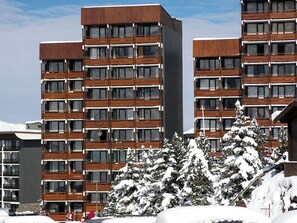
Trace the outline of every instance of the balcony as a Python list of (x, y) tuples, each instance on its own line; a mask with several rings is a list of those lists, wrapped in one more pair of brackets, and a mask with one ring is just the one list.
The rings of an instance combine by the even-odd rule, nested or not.
[(242, 40), (245, 41), (260, 41), (277, 40), (295, 40), (296, 33), (283, 33), (285, 34), (277, 33), (243, 33), (243, 37)]
[(19, 198), (17, 197), (8, 196), (4, 196), (3, 199), (5, 201), (15, 202), (19, 202)]
[(274, 11), (265, 11), (267, 12), (262, 11), (253, 13), (249, 13), (244, 11), (243, 13), (242, 11), (242, 20), (258, 20), (275, 19), (285, 19), (296, 18), (296, 12), (294, 11), (278, 11), (280, 12)]
[(269, 76), (245, 76), (247, 75), (243, 76), (242, 81), (243, 84), (266, 84), (270, 82), (269, 80), (270, 80)]

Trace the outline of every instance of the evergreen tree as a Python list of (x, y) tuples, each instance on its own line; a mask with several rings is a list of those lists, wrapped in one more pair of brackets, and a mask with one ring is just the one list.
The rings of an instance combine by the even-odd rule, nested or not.
[(239, 192), (244, 189), (253, 178), (255, 176), (261, 172), (262, 168), (262, 164), (258, 154), (257, 149), (258, 145), (256, 140), (256, 133), (248, 126), (246, 126), (246, 118), (244, 115), (244, 107), (237, 101), (235, 105), (236, 107), (236, 114), (235, 121), (230, 131), (225, 134), (223, 138), (224, 166), (221, 171), (218, 185), (217, 198), (221, 204), (229, 204), (230, 201), (234, 199)]
[(281, 127), (278, 134), (279, 138), (278, 136), (279, 147), (275, 148), (275, 160), (278, 161), (283, 158), (284, 154), (284, 153), (288, 151), (288, 140), (287, 131), (282, 125)]
[(266, 148), (263, 146), (266, 142), (266, 136), (264, 132), (263, 132), (259, 126), (259, 125), (256, 119), (255, 118), (251, 120), (250, 126), (250, 130), (255, 133), (253, 138), (258, 146), (256, 148), (258, 152), (260, 160), (261, 160), (263, 164), (266, 163), (266, 160), (263, 153)]
[(207, 158), (209, 157), (210, 143), (208, 139), (204, 134), (203, 132), (200, 132), (200, 136), (196, 139), (197, 147), (202, 150), (205, 155), (206, 159)]

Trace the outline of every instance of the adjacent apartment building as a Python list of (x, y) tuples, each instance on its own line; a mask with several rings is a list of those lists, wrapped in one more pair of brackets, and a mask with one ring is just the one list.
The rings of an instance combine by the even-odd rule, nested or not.
[[(194, 40), (194, 48), (193, 55), (195, 59), (194, 73), (195, 79), (195, 131), (197, 136), (200, 131), (205, 131), (211, 140), (216, 140), (217, 144), (213, 141), (212, 147), (213, 151), (219, 151), (219, 137), (229, 128), (232, 123), (232, 114), (231, 110), (234, 110), (234, 103), (238, 98), (245, 107), (245, 112), (248, 117), (257, 119), (263, 130), (266, 134), (268, 142), (267, 146), (272, 147), (278, 145), (278, 134), (281, 123), (274, 124), (271, 119), (272, 113), (281, 110), (296, 97), (296, 17), (296, 1), (290, 0), (241, 0), (242, 35), (240, 39), (210, 40)], [(205, 108), (201, 111), (201, 105)], [(231, 113), (227, 114), (228, 109)]]
[(105, 205), (110, 183), (118, 173), (119, 169), (124, 166), (127, 148), (135, 149), (138, 154), (147, 149), (161, 149), (164, 138), (171, 138), (175, 131), (182, 135), (183, 126), (182, 97), (182, 26), (181, 21), (171, 17), (161, 5), (136, 5), (132, 6), (86, 7), (81, 9), (82, 41), (72, 42), (41, 42), (40, 47), (40, 58), (42, 66), (41, 76), (42, 88), (42, 201), (45, 212), (56, 221), (64, 221), (67, 213), (73, 212), (78, 220), (82, 214), (93, 210), (97, 212), (102, 211)]
[(22, 206), (22, 210), (30, 211), (34, 211), (30, 208), (35, 207), (35, 209), (39, 210), (41, 195), (40, 180), (41, 182), (41, 170), (40, 166), (41, 158), (41, 144), (40, 146), (41, 139), (40, 122), (31, 122), (26, 124), (13, 124), (2, 122), (0, 120), (0, 143), (1, 153), (0, 160), (1, 164), (0, 183), (0, 196), (1, 208), (8, 208), (11, 212), (18, 211), (19, 206)]

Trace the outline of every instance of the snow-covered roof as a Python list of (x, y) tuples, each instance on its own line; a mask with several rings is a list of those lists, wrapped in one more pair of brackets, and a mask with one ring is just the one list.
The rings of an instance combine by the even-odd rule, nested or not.
[(62, 43), (82, 43), (82, 41), (81, 40), (77, 40), (75, 41), (43, 41), (39, 43), (42, 44), (47, 44)]
[(0, 122), (0, 132), (9, 132), (22, 131), (26, 131), (26, 125), (24, 124), (14, 124), (1, 121)]
[(238, 221), (258, 223), (269, 223), (272, 221), (268, 217), (258, 212), (246, 208), (231, 206), (193, 206), (189, 207), (179, 207), (166, 210), (157, 215), (156, 223), (198, 223), (207, 222), (228, 221)]
[(19, 139), (24, 140), (41, 140), (41, 133), (40, 131), (36, 133), (15, 133), (15, 134)]
[(95, 6), (86, 6), (81, 8), (105, 8), (109, 7), (107, 8), (114, 7), (134, 7), (149, 6), (160, 6), (160, 4), (139, 4), (135, 5), (111, 5)]
[(221, 40), (236, 39), (240, 39), (240, 37), (198, 37), (200, 38), (195, 38), (192, 40)]
[(185, 131), (184, 130), (184, 135), (187, 134), (194, 134), (194, 128), (191, 128), (189, 129)]
[(16, 124), (0, 121), (0, 134), (7, 133), (13, 133), (19, 138), (23, 140), (40, 140), (41, 138), (41, 130), (35, 130), (27, 129), (25, 124)]
[(272, 223), (296, 223), (297, 217), (297, 210), (294, 210), (287, 212), (283, 214), (282, 214), (274, 219), (273, 219)]
[(156, 223), (156, 217), (126, 217), (124, 218), (114, 218), (106, 220), (105, 220), (101, 223)]

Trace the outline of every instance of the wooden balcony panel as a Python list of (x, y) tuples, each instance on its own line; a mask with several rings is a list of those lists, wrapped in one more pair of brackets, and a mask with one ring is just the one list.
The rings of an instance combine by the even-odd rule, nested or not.
[(108, 65), (109, 63), (109, 59), (107, 58), (104, 58), (100, 59), (86, 59), (84, 60), (85, 64), (85, 65), (92, 66)]
[[(110, 183), (98, 183), (97, 186), (98, 191), (108, 191), (110, 189), (109, 184)], [(86, 191), (96, 191), (96, 182), (86, 182)]]
[(47, 213), (47, 216), (51, 218), (55, 221), (62, 222), (64, 222), (66, 217), (68, 213), (66, 212), (51, 212)]
[(83, 119), (84, 117), (84, 113), (82, 112), (71, 112), (67, 114), (67, 118), (70, 119)]
[(295, 98), (290, 98), (292, 97), (288, 98), (271, 98), (271, 104), (288, 104)]
[(44, 72), (46, 73), (42, 73), (41, 76), (42, 79), (66, 79), (68, 75), (67, 73), (54, 73)]
[(121, 121), (112, 121), (111, 123), (111, 127), (114, 128), (133, 128), (135, 124), (134, 125), (134, 120), (123, 120)]
[(42, 138), (45, 139), (67, 139), (68, 135), (67, 133), (48, 133), (44, 132), (43, 134), (42, 132)]
[(269, 99), (267, 98), (250, 98), (244, 97), (243, 99), (243, 103), (241, 104), (248, 105), (256, 105), (254, 106), (261, 105), (267, 105), (268, 107), (269, 103)]
[(272, 33), (270, 36), (270, 40), (295, 40), (296, 38), (296, 33), (279, 34), (277, 34), (279, 33), (275, 34)]
[(110, 80), (110, 84), (108, 85), (113, 86), (131, 86), (135, 85), (133, 83), (133, 79), (112, 79), (114, 80)]
[(272, 148), (273, 147), (275, 148), (279, 146), (279, 141), (277, 140), (270, 140), (269, 142)]
[(113, 149), (121, 149), (132, 148), (136, 148), (137, 146), (136, 147), (136, 142), (134, 141), (112, 141), (112, 144), (111, 145)]
[(220, 72), (222, 71), (218, 70), (203, 70), (195, 69), (194, 74), (195, 72), (195, 77), (208, 76), (220, 76)]
[(273, 19), (283, 19), (296, 18), (296, 13), (293, 11), (289, 12), (271, 12), (270, 14), (270, 18)]
[(102, 121), (96, 120), (98, 121), (91, 121), (89, 120), (85, 122), (85, 128), (99, 128), (97, 129), (104, 128), (109, 128), (109, 124), (108, 121)]
[(222, 69), (221, 72), (221, 76), (240, 76), (241, 72), (241, 70), (239, 69)]
[(110, 168), (110, 163), (108, 162), (106, 163), (86, 163), (85, 165), (85, 169), (90, 170), (99, 170), (97, 169), (104, 170), (109, 170)]
[(83, 173), (81, 172), (69, 172), (68, 175), (68, 180), (82, 180), (83, 178)]
[(110, 59), (110, 64), (113, 65), (132, 65), (134, 63), (134, 59), (132, 58), (114, 58)]
[(259, 124), (259, 126), (263, 127), (267, 126), (271, 126), (272, 124), (272, 123), (271, 119), (264, 119), (258, 118), (257, 120)]
[(108, 107), (109, 105), (108, 101), (106, 100), (88, 100), (88, 98), (85, 102), (85, 107)]
[(221, 138), (222, 136), (222, 131), (220, 130), (216, 130), (212, 131), (205, 131), (205, 135), (209, 138)]
[(96, 205), (95, 201), (94, 203), (86, 203), (85, 206), (85, 211), (88, 212), (96, 210), (96, 206), (98, 210), (98, 212), (104, 211), (105, 205), (105, 204), (98, 203), (97, 205)]
[(157, 106), (162, 105), (162, 104), (160, 99), (148, 99), (150, 100), (142, 99), (136, 99), (135, 102), (135, 106)]
[(68, 92), (67, 96), (69, 99), (73, 98), (71, 99), (76, 98), (76, 99), (79, 98), (83, 99), (84, 97), (84, 92)]
[(222, 89), (220, 92), (221, 96), (241, 96), (242, 91), (238, 89)]
[(61, 112), (62, 113), (56, 112), (46, 112), (42, 114), (42, 119), (66, 119), (67, 115), (67, 113)]
[(222, 112), (222, 117), (235, 117), (236, 114), (235, 109), (231, 109), (225, 110), (225, 108)]
[(42, 159), (46, 159), (44, 160), (49, 159), (67, 159), (68, 157), (68, 153), (43, 153), (42, 155)]
[(96, 86), (109, 86), (109, 81), (105, 79), (86, 79), (84, 85), (89, 87)]
[[(205, 109), (204, 112), (204, 116), (207, 117), (219, 117), (220, 115), (220, 111), (219, 109), (215, 110), (211, 110)], [(203, 115), (202, 116), (202, 111), (200, 110), (196, 110), (195, 113), (195, 117), (202, 117)]]
[(136, 127), (141, 128), (156, 127), (162, 127), (163, 125), (161, 120), (140, 120), (135, 123)]
[(294, 61), (296, 60), (296, 56), (294, 55), (275, 55), (271, 56), (271, 61), (276, 62), (283, 62), (290, 61)]
[(157, 64), (162, 63), (162, 61), (161, 57), (146, 57), (140, 58), (142, 57), (137, 57), (136, 60), (136, 64)]
[(105, 45), (109, 44), (109, 39), (107, 38), (84, 38), (83, 41), (84, 44), (87, 45)]
[(69, 80), (71, 78), (72, 79), (79, 78), (83, 78), (84, 76), (84, 75), (83, 71), (79, 72), (69, 72), (68, 75)]
[(68, 178), (67, 176), (68, 174), (64, 172), (62, 173), (43, 173), (42, 175), (42, 179), (45, 180), (67, 180)]
[(161, 140), (159, 141), (138, 141), (136, 144), (136, 148), (141, 148), (143, 147), (148, 149), (149, 148), (162, 148), (163, 144), (163, 143), (159, 142), (163, 140)]
[(134, 82), (136, 82), (136, 85), (162, 85), (162, 80), (159, 78), (154, 78), (150, 79), (138, 79)]
[(129, 107), (134, 106), (134, 99), (126, 99), (118, 100), (114, 99), (110, 101), (110, 106), (113, 107)]
[(270, 15), (268, 12), (264, 13), (249, 13), (243, 12), (242, 15), (242, 19), (245, 20), (256, 20), (269, 19)]
[(245, 76), (242, 80), (243, 84), (265, 84), (269, 83), (269, 78), (268, 76), (256, 77), (249, 77)]
[(69, 132), (68, 137), (68, 139), (80, 139), (84, 138), (84, 133), (82, 132)]
[(109, 143), (105, 141), (106, 142), (94, 141), (89, 141), (87, 140), (85, 144), (86, 149), (101, 149), (99, 148), (105, 149), (109, 147)]
[(112, 37), (111, 39), (110, 37), (110, 44), (133, 44), (134, 40), (134, 39), (133, 37), (129, 38), (116, 38)]
[(271, 79), (271, 83), (295, 83), (296, 81), (296, 76), (272, 76)]
[(68, 154), (67, 158), (70, 159), (83, 159), (84, 158), (84, 154), (81, 152), (72, 152)]
[(261, 35), (262, 34), (256, 35), (257, 34), (253, 35), (249, 35), (245, 34), (243, 35), (243, 39), (241, 40), (246, 41), (266, 41), (268, 40), (270, 35), (269, 34), (265, 34)]
[(269, 61), (269, 56), (243, 56), (243, 62), (246, 62), (244, 63), (248, 62), (252, 63), (259, 62), (265, 62)]
[(84, 197), (82, 193), (69, 193), (67, 196), (67, 200), (84, 200)]
[(65, 99), (66, 97), (66, 93), (64, 92), (52, 93), (54, 92), (49, 93), (51, 92), (43, 92), (42, 95), (42, 99)]
[(156, 36), (140, 37), (141, 36), (135, 38), (135, 40), (136, 43), (154, 43), (161, 42), (161, 38), (160, 36)]
[(45, 193), (47, 194), (43, 194), (43, 199), (46, 200), (52, 200), (56, 201), (61, 200), (67, 200), (67, 194), (65, 193)]
[(112, 165), (112, 169), (115, 170), (119, 170), (125, 166), (125, 163), (113, 163)]
[(195, 90), (195, 97), (200, 97), (204, 96), (209, 97), (220, 97), (220, 90), (218, 89), (214, 90)]

